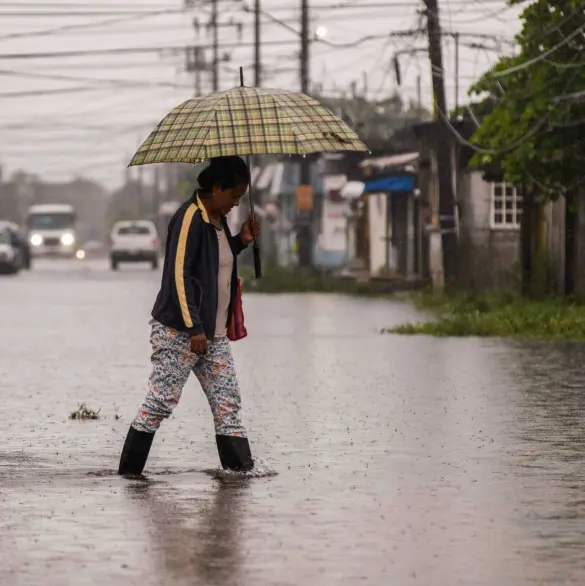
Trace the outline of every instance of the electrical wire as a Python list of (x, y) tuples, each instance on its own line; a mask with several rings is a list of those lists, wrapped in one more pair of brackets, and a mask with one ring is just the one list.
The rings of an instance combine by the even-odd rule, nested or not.
[(584, 32), (585, 28), (585, 24), (579, 27), (559, 43), (554, 46), (543, 53), (522, 63), (502, 71), (493, 72), (491, 76), (498, 78), (504, 77), (528, 68), (537, 63), (545, 59), (550, 55), (568, 43), (580, 34)]
[(161, 10), (165, 10), (169, 8), (161, 4), (146, 4), (142, 2), (138, 4), (106, 3), (94, 3), (72, 2), (31, 2), (24, 0), (20, 0), (17, 2), (11, 2), (2, 0), (0, 3), (0, 8), (8, 6), (11, 7), (39, 7), (44, 9), (53, 8), (69, 8), (73, 7), (78, 8), (100, 9), (113, 8), (130, 8), (134, 9), (138, 6), (145, 8), (149, 8)]
[[(333, 11), (337, 11), (341, 9), (350, 10), (359, 10), (375, 8), (412, 8), (414, 3), (405, 1), (385, 2), (372, 3), (368, 2), (359, 2), (338, 3), (333, 2), (328, 4), (311, 4), (311, 9), (316, 11), (320, 10)], [(277, 6), (275, 5), (270, 8), (271, 12), (282, 11), (296, 11), (296, 8), (289, 6)], [(464, 7), (469, 5), (469, 0), (452, 0), (452, 5), (457, 6)], [(491, 4), (497, 4), (501, 5), (502, 0), (482, 0), (482, 4), (488, 5)]]
[(548, 113), (537, 121), (537, 123), (518, 140), (502, 149), (497, 150), (480, 147), (472, 143), (466, 139), (461, 134), (453, 125), (447, 116), (438, 106), (435, 99), (435, 106), (440, 117), (444, 121), (445, 125), (460, 143), (477, 153), (495, 156), (501, 156), (515, 150), (539, 132), (546, 123), (549, 117)]
[[(551, 116), (556, 110), (550, 110), (537, 120), (533, 127), (526, 132), (523, 136), (513, 143), (499, 150), (489, 149), (483, 148), (472, 143), (463, 137), (453, 125), (447, 116), (438, 106), (435, 100), (435, 104), (440, 117), (446, 126), (460, 143), (477, 153), (499, 157), (515, 150), (543, 129), (546, 126), (549, 130), (552, 124)], [(565, 92), (571, 84), (574, 82), (578, 72), (574, 70), (565, 84)], [(552, 81), (544, 87), (539, 89), (539, 92), (553, 84)], [(553, 98), (551, 103), (555, 103), (560, 98)], [(531, 96), (524, 96), (528, 100)]]
[(92, 82), (95, 84), (111, 85), (117, 87), (129, 87), (133, 88), (156, 87), (167, 87), (176, 89), (180, 89), (190, 87), (190, 85), (167, 81), (146, 80), (142, 81), (138, 80), (118, 79), (93, 78), (65, 75), (40, 73), (36, 72), (28, 72), (0, 69), (0, 76), (23, 77), (27, 78), (42, 79), (61, 81), (86, 82)]
[[(67, 17), (65, 18), (88, 16), (117, 16), (132, 15), (137, 16), (149, 14), (149, 11), (141, 10), (133, 10), (124, 9), (120, 10), (101, 11), (97, 10), (81, 10), (73, 11), (72, 10), (62, 11), (0, 11), (0, 18), (14, 17), (17, 18), (25, 18), (29, 17), (38, 18), (58, 17), (60, 18)], [(184, 13), (186, 9), (172, 9), (164, 11), (167, 13)]]
[[(171, 52), (183, 52), (187, 50), (192, 50), (196, 47), (192, 45), (170, 45), (166, 46), (127, 47), (62, 51), (23, 53), (0, 53), (0, 60), (20, 60), (37, 59), (78, 57), (104, 55), (140, 54)], [(354, 41), (343, 43), (335, 43), (321, 39), (314, 41), (336, 48), (354, 48), (370, 41), (392, 37), (408, 37), (420, 31), (405, 30), (407, 31), (392, 31), (385, 33), (366, 35)], [(223, 49), (237, 49), (254, 46), (254, 42), (231, 42), (222, 44)], [(295, 41), (281, 40), (263, 41), (264, 46), (290, 46)], [(212, 49), (212, 45), (204, 45), (198, 44), (197, 48)]]
[(59, 35), (65, 32), (90, 28), (94, 28), (108, 26), (122, 22), (133, 21), (150, 17), (173, 13), (177, 11), (162, 10), (153, 12), (145, 13), (138, 15), (124, 16), (116, 18), (93, 22), (77, 24), (64, 25), (59, 27), (55, 27), (38, 31), (11, 33), (4, 35), (0, 35), (0, 41), (22, 38)]
[[(392, 42), (396, 43), (396, 39), (400, 37), (393, 37), (386, 34), (379, 35), (368, 35), (365, 37), (361, 37), (354, 41), (350, 41), (342, 43), (326, 42), (317, 42), (313, 43), (315, 47), (315, 54), (320, 52), (325, 53), (331, 50), (339, 51), (339, 55), (343, 55), (342, 51), (349, 50), (361, 45), (365, 46), (372, 41), (377, 40), (382, 41), (384, 45), (382, 49), (378, 54), (381, 61), (386, 52), (388, 47)], [(358, 18), (360, 19), (373, 18), (372, 13), (368, 7), (368, 12), (362, 14), (361, 11), (364, 9), (364, 4), (356, 5), (360, 3), (354, 2), (346, 2), (344, 11), (340, 13), (333, 13), (331, 9), (335, 8), (339, 9), (344, 7), (344, 5), (323, 6), (318, 6), (317, 9), (322, 9), (324, 13), (323, 17), (333, 20), (352, 19)], [(104, 54), (101, 50), (83, 55), (81, 56), (77, 54), (74, 56), (86, 57), (88, 58), (92, 55), (103, 58), (102, 62), (94, 64), (96, 68), (124, 67), (128, 66), (119, 62), (124, 52), (128, 49), (124, 48), (122, 53), (115, 49), (111, 50)], [(61, 76), (62, 81), (68, 81), (85, 82), (99, 84), (109, 84), (116, 85), (127, 80), (109, 79), (88, 79), (80, 76), (76, 78), (75, 76)], [(194, 48), (192, 44), (188, 43), (180, 47), (176, 47), (178, 44), (174, 38), (175, 46), (169, 49), (164, 47), (150, 48), (144, 53), (155, 53), (158, 51), (167, 51), (171, 54), (183, 55), (184, 51)], [(376, 7), (379, 9), (385, 7), (392, 10), (402, 8), (412, 7), (412, 3), (404, 2), (389, 2), (381, 3), (379, 2), (374, 4), (366, 4), (365, 6)], [(284, 67), (281, 65), (284, 55), (275, 61), (274, 75), (284, 75), (292, 69), (296, 69), (296, 67)], [(48, 63), (42, 67), (44, 72), (49, 68), (67, 68), (88, 67), (81, 63), (65, 63), (59, 65)], [(108, 113), (108, 117), (114, 116), (116, 119), (120, 116), (118, 107), (113, 110), (99, 103), (97, 110), (99, 112)], [(222, 44), (223, 48), (236, 50), (252, 46), (252, 43), (232, 43), (228, 42)], [(138, 62), (131, 64), (132, 67), (158, 67), (165, 64), (158, 61), (150, 60), (144, 63)], [(270, 46), (279, 54), (279, 46), (283, 47), (282, 52), (293, 43), (280, 43), (276, 44), (269, 41), (262, 44)], [(111, 26), (97, 23), (85, 23), (88, 28), (102, 26), (104, 30), (111, 29)], [(75, 119), (84, 120), (92, 120), (92, 116), (81, 113), (75, 113)], [(59, 32), (54, 32), (51, 36), (74, 32), (74, 28), (68, 28)], [(36, 57), (46, 59), (50, 58), (52, 54), (43, 53), (45, 54), (36, 54)], [(103, 95), (103, 87), (95, 88), (95, 95)], [(37, 72), (29, 72), (24, 73), (23, 77), (31, 76), (35, 78)], [(453, 5), (468, 6), (468, 2), (454, 2)], [(67, 113), (63, 115), (62, 119), (64, 124), (68, 117)], [(384, 82), (379, 92), (378, 90), (371, 93), (378, 94), (383, 90)], [(117, 58), (115, 60), (105, 59), (105, 56)], [(402, 87), (406, 90), (410, 86), (405, 83)], [(468, 38), (472, 38), (474, 33), (467, 33)], [(34, 35), (34, 31), (30, 33), (16, 33), (19, 34), (27, 34)], [(230, 66), (224, 67), (222, 64), (222, 69), (228, 70)], [(141, 52), (145, 50), (141, 47), (136, 47)], [(68, 27), (80, 26), (82, 25), (65, 25)], [(411, 46), (416, 40), (416, 36), (413, 36), (415, 40), (410, 42)], [(134, 102), (136, 99), (128, 98), (128, 101)], [(282, 7), (290, 12), (290, 7)], [(83, 8), (75, 4), (74, 8)], [(203, 45), (203, 48), (211, 48), (207, 45)], [(70, 77), (74, 79), (62, 79), (64, 77)], [(496, 35), (489, 35), (490, 40)], [(278, 20), (286, 22), (287, 18)], [(121, 31), (110, 31), (115, 34)], [(360, 10), (360, 14), (352, 14)], [(400, 43), (401, 49), (405, 44)], [(33, 57), (26, 57), (26, 59), (33, 59)], [(42, 117), (36, 120), (43, 121)], [(488, 5), (490, 0), (485, 0)], [(2, 6), (2, 2), (0, 2), (0, 10)], [(64, 18), (67, 15), (62, 13)], [(102, 6), (97, 6), (97, 8), (102, 8)], [(59, 81), (56, 77), (54, 81)], [(323, 47), (322, 51), (318, 48)], [(186, 85), (183, 87), (192, 87)], [(312, 9), (316, 8), (312, 5)], [(295, 18), (294, 22), (298, 22)], [(291, 32), (295, 32), (294, 28)], [(0, 129), (2, 127), (0, 121)], [(315, 9), (312, 13), (315, 14)], [(39, 74), (39, 79), (42, 79)], [(97, 106), (97, 101), (94, 100)], [(330, 15), (328, 18), (326, 14)], [(137, 17), (133, 15), (134, 19)], [(168, 82), (161, 82), (166, 84)], [(34, 122), (32, 127), (34, 129)], [(131, 50), (134, 48), (128, 48)], [(124, 87), (122, 84), (120, 87)]]
[(479, 22), (483, 22), (488, 19), (495, 19), (503, 22), (500, 17), (511, 10), (511, 9), (516, 8), (516, 5), (508, 5), (503, 7), (496, 10), (485, 12), (482, 11), (481, 15), (475, 17), (471, 19), (463, 20), (457, 20), (452, 23), (458, 25), (467, 24), (473, 24)]

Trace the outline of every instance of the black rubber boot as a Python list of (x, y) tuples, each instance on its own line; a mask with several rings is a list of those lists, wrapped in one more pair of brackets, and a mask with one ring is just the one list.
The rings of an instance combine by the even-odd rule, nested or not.
[(119, 467), (118, 474), (123, 475), (141, 475), (147, 460), (154, 436), (154, 433), (142, 432), (130, 427), (122, 452)]
[(242, 472), (254, 469), (254, 462), (252, 458), (248, 438), (220, 435), (216, 435), (217, 446), (221, 464), (225, 470), (242, 471)]

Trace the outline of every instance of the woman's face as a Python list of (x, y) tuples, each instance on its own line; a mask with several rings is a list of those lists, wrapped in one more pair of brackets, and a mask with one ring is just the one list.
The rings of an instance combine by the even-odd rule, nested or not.
[(232, 188), (223, 189), (218, 186), (214, 186), (212, 199), (214, 208), (222, 215), (226, 216), (232, 209), (238, 205), (241, 199), (245, 194), (248, 187), (248, 183), (241, 183)]

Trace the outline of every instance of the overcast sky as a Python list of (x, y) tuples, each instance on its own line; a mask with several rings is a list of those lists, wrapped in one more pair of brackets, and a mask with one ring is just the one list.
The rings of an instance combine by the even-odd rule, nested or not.
[[(196, 8), (185, 9), (182, 0), (145, 0), (18, 0), (11, 2), (0, 0), (0, 162), (6, 176), (18, 168), (37, 173), (47, 180), (63, 180), (82, 174), (114, 187), (122, 182), (124, 169), (135, 149), (160, 119), (177, 104), (193, 95), (193, 75), (185, 72), (184, 45), (210, 45), (212, 33), (204, 27), (209, 21), (209, 2), (195, 2)], [(395, 52), (426, 46), (425, 34), (390, 39), (387, 33), (420, 28), (422, 0), (342, 0), (335, 5), (324, 0), (311, 0), (312, 29), (326, 30), (325, 42), (314, 42), (311, 47), (311, 81), (321, 83), (326, 96), (348, 92), (353, 80), (362, 88), (367, 77), (368, 96), (380, 98), (393, 92), (396, 84), (390, 60)], [(469, 85), (503, 53), (510, 53), (512, 39), (519, 29), (519, 9), (507, 7), (504, 0), (439, 0), (443, 29), (461, 33), (459, 99), (464, 102)], [(264, 86), (299, 90), (298, 57), (299, 42), (298, 29), (300, 0), (261, 0), (265, 15), (262, 20)], [(231, 60), (222, 65), (220, 76), (221, 90), (238, 85), (237, 67), (242, 66), (251, 85), (253, 78), (253, 38), (252, 15), (244, 9), (254, 2), (220, 0), (220, 48)], [(416, 99), (416, 78), (421, 75), (423, 103), (430, 108), (430, 72), (426, 52), (401, 55), (402, 95)], [(448, 108), (455, 105), (454, 42), (445, 38), (444, 51)], [(115, 52), (90, 55), (54, 56), (60, 52), (103, 50), (145, 48), (145, 52)], [(211, 91), (211, 77), (203, 73), (203, 92)], [(162, 52), (154, 50), (163, 46), (176, 49)], [(196, 18), (201, 25), (198, 34), (193, 24)], [(242, 24), (241, 39), (236, 25)], [(480, 35), (494, 35), (493, 40)]]

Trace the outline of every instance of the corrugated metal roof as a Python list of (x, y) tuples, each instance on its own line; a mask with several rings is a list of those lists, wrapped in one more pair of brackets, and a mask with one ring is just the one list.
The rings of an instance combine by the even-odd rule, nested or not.
[(369, 158), (364, 160), (360, 164), (360, 168), (373, 167), (381, 169), (388, 167), (393, 167), (406, 165), (415, 162), (419, 157), (419, 152), (412, 152), (410, 153), (404, 153), (396, 155)]

